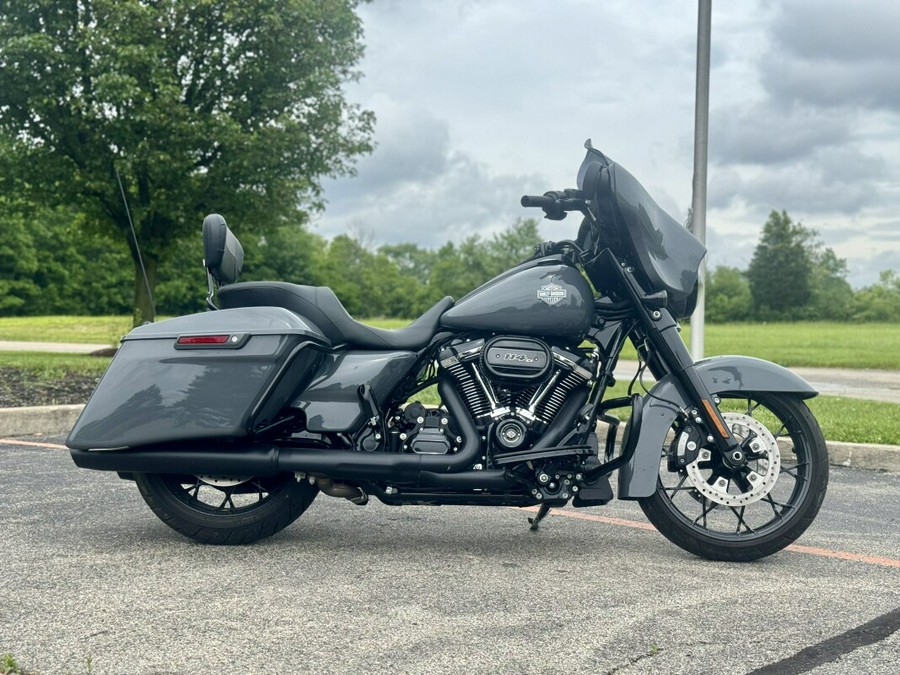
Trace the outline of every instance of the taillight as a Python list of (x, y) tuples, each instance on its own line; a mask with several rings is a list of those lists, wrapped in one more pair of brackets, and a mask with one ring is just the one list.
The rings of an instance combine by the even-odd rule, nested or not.
[[(232, 336), (228, 335), (199, 335), (197, 336), (182, 336), (178, 338), (176, 344), (181, 345), (215, 345), (226, 344)], [(236, 335), (233, 339), (236, 343), (238, 339)]]
[(250, 333), (240, 333), (236, 334), (204, 335), (183, 335), (178, 337), (174, 345), (175, 349), (231, 349), (235, 350), (240, 349), (247, 343), (250, 338)]

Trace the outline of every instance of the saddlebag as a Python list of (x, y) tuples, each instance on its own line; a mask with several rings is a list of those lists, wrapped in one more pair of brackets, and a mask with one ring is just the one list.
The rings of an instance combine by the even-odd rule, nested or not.
[(86, 450), (134, 447), (178, 440), (245, 437), (271, 424), (284, 406), (309, 380), (330, 343), (318, 329), (289, 310), (275, 307), (253, 307), (195, 314), (138, 327), (122, 339), (122, 344), (65, 442), (70, 448)]

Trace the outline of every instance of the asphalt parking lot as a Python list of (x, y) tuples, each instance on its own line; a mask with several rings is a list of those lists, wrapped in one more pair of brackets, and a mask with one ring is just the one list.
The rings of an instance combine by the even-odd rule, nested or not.
[(41, 673), (219, 673), (223, 672), (408, 673), (789, 673), (895, 673), (900, 632), (900, 475), (832, 467), (830, 490), (817, 521), (794, 548), (753, 564), (712, 563), (687, 555), (650, 528), (636, 504), (622, 502), (549, 516), (536, 534), (528, 531), (526, 512), (509, 508), (356, 506), (321, 495), (305, 515), (280, 535), (250, 547), (225, 548), (194, 545), (159, 522), (142, 502), (134, 485), (109, 474), (77, 470), (55, 437), (0, 442), (0, 521), (2, 529), (0, 652), (11, 652), (25, 670)]

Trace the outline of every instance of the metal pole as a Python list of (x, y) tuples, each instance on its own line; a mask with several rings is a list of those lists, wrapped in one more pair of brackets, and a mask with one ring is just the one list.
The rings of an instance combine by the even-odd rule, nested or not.
[[(694, 167), (693, 182), (692, 213), (692, 232), (705, 246), (706, 240), (706, 220), (708, 141), (709, 89), (711, 26), (711, 0), (698, 0), (698, 24), (695, 111)], [(691, 318), (691, 353), (695, 361), (704, 357), (705, 292), (706, 258), (700, 265), (697, 306)]]

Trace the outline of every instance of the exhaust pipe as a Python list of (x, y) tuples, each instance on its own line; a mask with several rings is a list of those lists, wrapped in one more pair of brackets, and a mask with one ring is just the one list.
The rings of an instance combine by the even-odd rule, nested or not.
[(357, 505), (364, 505), (368, 503), (368, 496), (360, 487), (344, 483), (337, 483), (328, 477), (316, 476), (312, 478), (321, 492), (329, 496), (339, 498), (343, 498)]
[(84, 450), (70, 449), (70, 454), (77, 467), (89, 469), (115, 471), (123, 473), (207, 474), (245, 476), (271, 476), (279, 473), (278, 462), (279, 448), (273, 445), (223, 443), (214, 444), (193, 443), (187, 446), (169, 444), (122, 450)]

